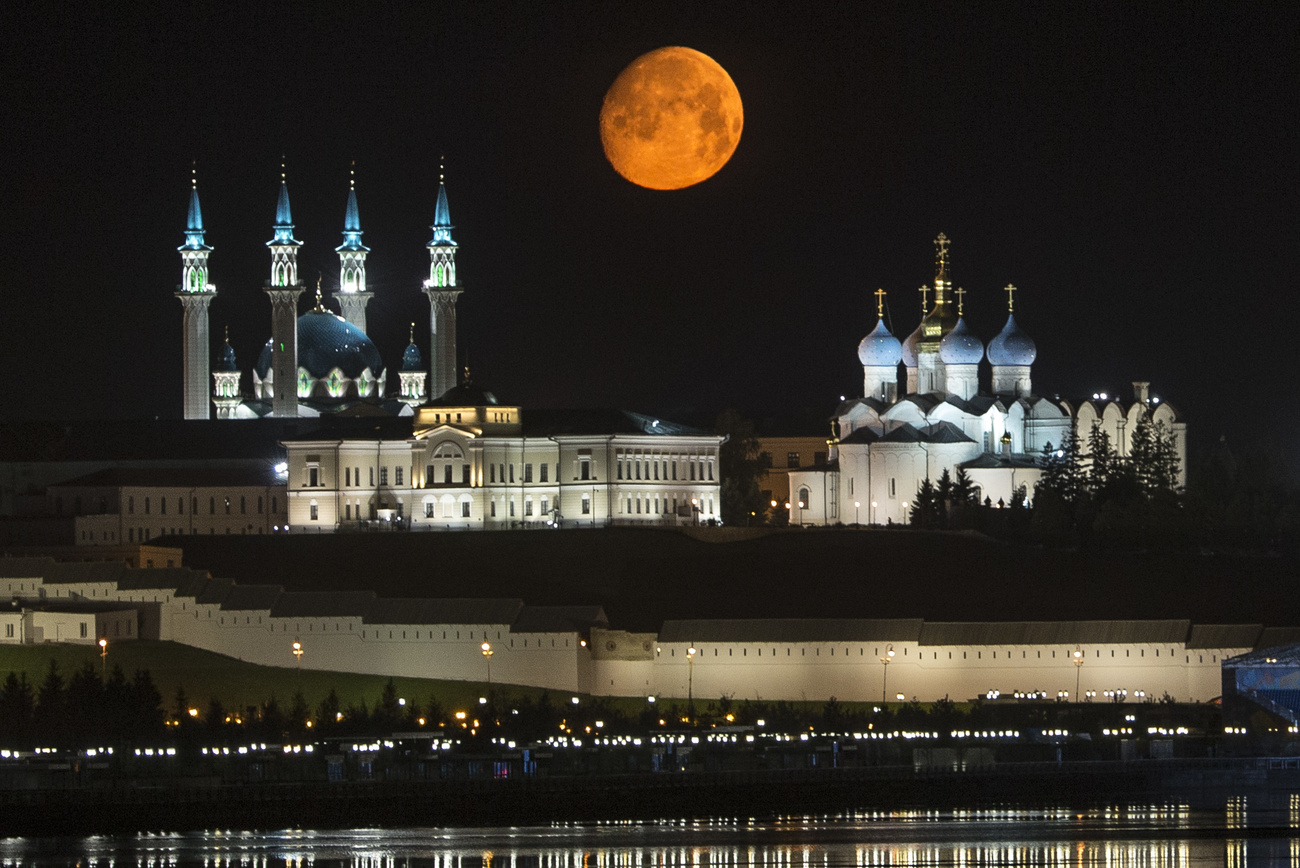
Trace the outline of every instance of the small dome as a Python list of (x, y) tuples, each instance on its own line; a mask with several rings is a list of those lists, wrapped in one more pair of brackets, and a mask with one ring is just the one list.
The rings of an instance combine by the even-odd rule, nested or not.
[(891, 334), (881, 319), (871, 333), (862, 339), (858, 348), (858, 356), (862, 365), (872, 367), (897, 366), (902, 356), (902, 347), (898, 339)]
[[(312, 310), (297, 319), (298, 355), (298, 367), (305, 370), (314, 378), (325, 379), (336, 366), (348, 378), (355, 379), (368, 367), (372, 375), (379, 376), (383, 370), (382, 360), (373, 343), (360, 329), (334, 313), (322, 310)], [(272, 362), (272, 344), (269, 340), (260, 355), (255, 369), (260, 379), (265, 379)]]
[(406, 348), (403, 354), (402, 371), (409, 372), (425, 370), (421, 354), (418, 347), (412, 342)]
[(498, 400), (493, 393), (482, 389), (470, 382), (465, 382), (448, 390), (436, 400), (430, 402), (428, 406), (468, 406), (481, 407), (498, 405)]
[(232, 346), (227, 341), (221, 349), (214, 369), (219, 372), (233, 372), (238, 370), (235, 354)]
[(944, 364), (961, 365), (978, 364), (984, 356), (984, 348), (982, 342), (968, 328), (964, 319), (960, 317), (952, 329), (941, 341), (939, 350), (940, 358)]
[(1036, 358), (1036, 344), (1016, 323), (1013, 315), (1009, 314), (1007, 322), (1001, 332), (989, 342), (987, 353), (989, 360), (994, 366), (1031, 366)]
[(914, 368), (918, 366), (918, 345), (921, 339), (922, 327), (919, 323), (917, 327), (905, 340), (902, 345), (902, 360), (905, 365), (910, 368)]

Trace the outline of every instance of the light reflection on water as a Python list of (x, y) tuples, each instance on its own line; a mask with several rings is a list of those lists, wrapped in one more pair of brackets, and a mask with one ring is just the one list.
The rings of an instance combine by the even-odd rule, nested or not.
[(1232, 797), (1213, 809), (1174, 804), (1088, 808), (865, 811), (835, 815), (603, 823), (473, 829), (360, 829), (337, 831), (286, 830), (275, 832), (214, 831), (188, 834), (0, 840), (0, 866), (77, 866), (81, 868), (191, 868), (282, 868), (300, 866), (371, 868), (732, 868), (868, 868), (872, 866), (1128, 866), (1286, 865), (1300, 868), (1300, 794), (1290, 793), (1275, 799)]

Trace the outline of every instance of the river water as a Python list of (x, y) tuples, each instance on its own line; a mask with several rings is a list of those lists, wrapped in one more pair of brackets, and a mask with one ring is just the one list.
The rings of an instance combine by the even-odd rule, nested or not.
[(0, 866), (204, 866), (321, 866), (463, 868), (831, 868), (835, 866), (1140, 866), (1279, 865), (1300, 867), (1300, 793), (1228, 798), (1195, 806), (1178, 802), (1086, 808), (867, 811), (830, 815), (483, 828), (361, 829), (334, 831), (287, 830), (270, 832), (216, 831), (184, 834), (45, 839), (13, 838), (0, 840)]

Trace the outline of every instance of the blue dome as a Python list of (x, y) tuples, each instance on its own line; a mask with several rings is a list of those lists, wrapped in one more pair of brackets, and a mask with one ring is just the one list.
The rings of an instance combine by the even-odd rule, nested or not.
[(982, 342), (968, 328), (963, 317), (959, 318), (955, 326), (941, 341), (939, 351), (941, 361), (945, 364), (960, 365), (978, 364), (984, 356), (984, 348)]
[(401, 370), (406, 372), (425, 371), (421, 354), (418, 347), (412, 342), (405, 349), (403, 355), (403, 361)]
[(914, 368), (918, 366), (918, 345), (921, 338), (922, 327), (919, 323), (917, 327), (905, 340), (902, 345), (902, 360), (905, 365), (910, 368)]
[[(297, 323), (298, 349), (298, 365), (316, 379), (324, 379), (336, 366), (347, 378), (356, 379), (367, 366), (375, 377), (382, 373), (383, 365), (379, 353), (369, 338), (355, 326), (330, 311), (313, 310), (299, 317)], [(272, 361), (272, 344), (269, 340), (260, 355), (255, 369), (259, 378), (265, 379)]]
[(238, 370), (235, 354), (232, 346), (227, 341), (223, 346), (219, 354), (215, 369), (217, 372), (233, 372)]
[(1009, 315), (1003, 330), (988, 344), (988, 358), (994, 366), (1030, 366), (1036, 358), (1036, 344), (1016, 323), (1013, 315)]
[(898, 339), (891, 334), (881, 319), (871, 333), (862, 339), (858, 348), (858, 356), (862, 365), (876, 367), (896, 366), (902, 357), (902, 347)]

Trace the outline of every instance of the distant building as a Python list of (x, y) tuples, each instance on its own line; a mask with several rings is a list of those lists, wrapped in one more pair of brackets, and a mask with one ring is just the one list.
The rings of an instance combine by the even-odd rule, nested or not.
[[(1008, 317), (1002, 331), (985, 346), (964, 321), (963, 289), (952, 284), (947, 237), (941, 234), (936, 241), (937, 270), (933, 288), (922, 286), (922, 321), (901, 343), (884, 323), (883, 291), (878, 292), (878, 322), (857, 348), (864, 376), (863, 397), (843, 400), (832, 415), (837, 431), (825, 463), (790, 470), (791, 524), (905, 523), (922, 481), (966, 470), (980, 501), (1008, 505), (1021, 487), (1030, 499), (1048, 452), (1060, 447), (1073, 430), (1085, 444), (1095, 424), (1108, 435), (1118, 455), (1129, 455), (1134, 431), (1144, 416), (1171, 436), (1180, 461), (1180, 479), (1186, 480), (1186, 424), (1175, 409), (1150, 393), (1148, 382), (1135, 382), (1132, 401), (1104, 394), (1077, 403), (1034, 394), (1031, 371), (1038, 349), (1012, 313), (1016, 288), (1008, 285)], [(986, 358), (992, 372), (986, 381), (981, 368)], [(934, 292), (933, 306), (927, 309), (929, 292)]]

